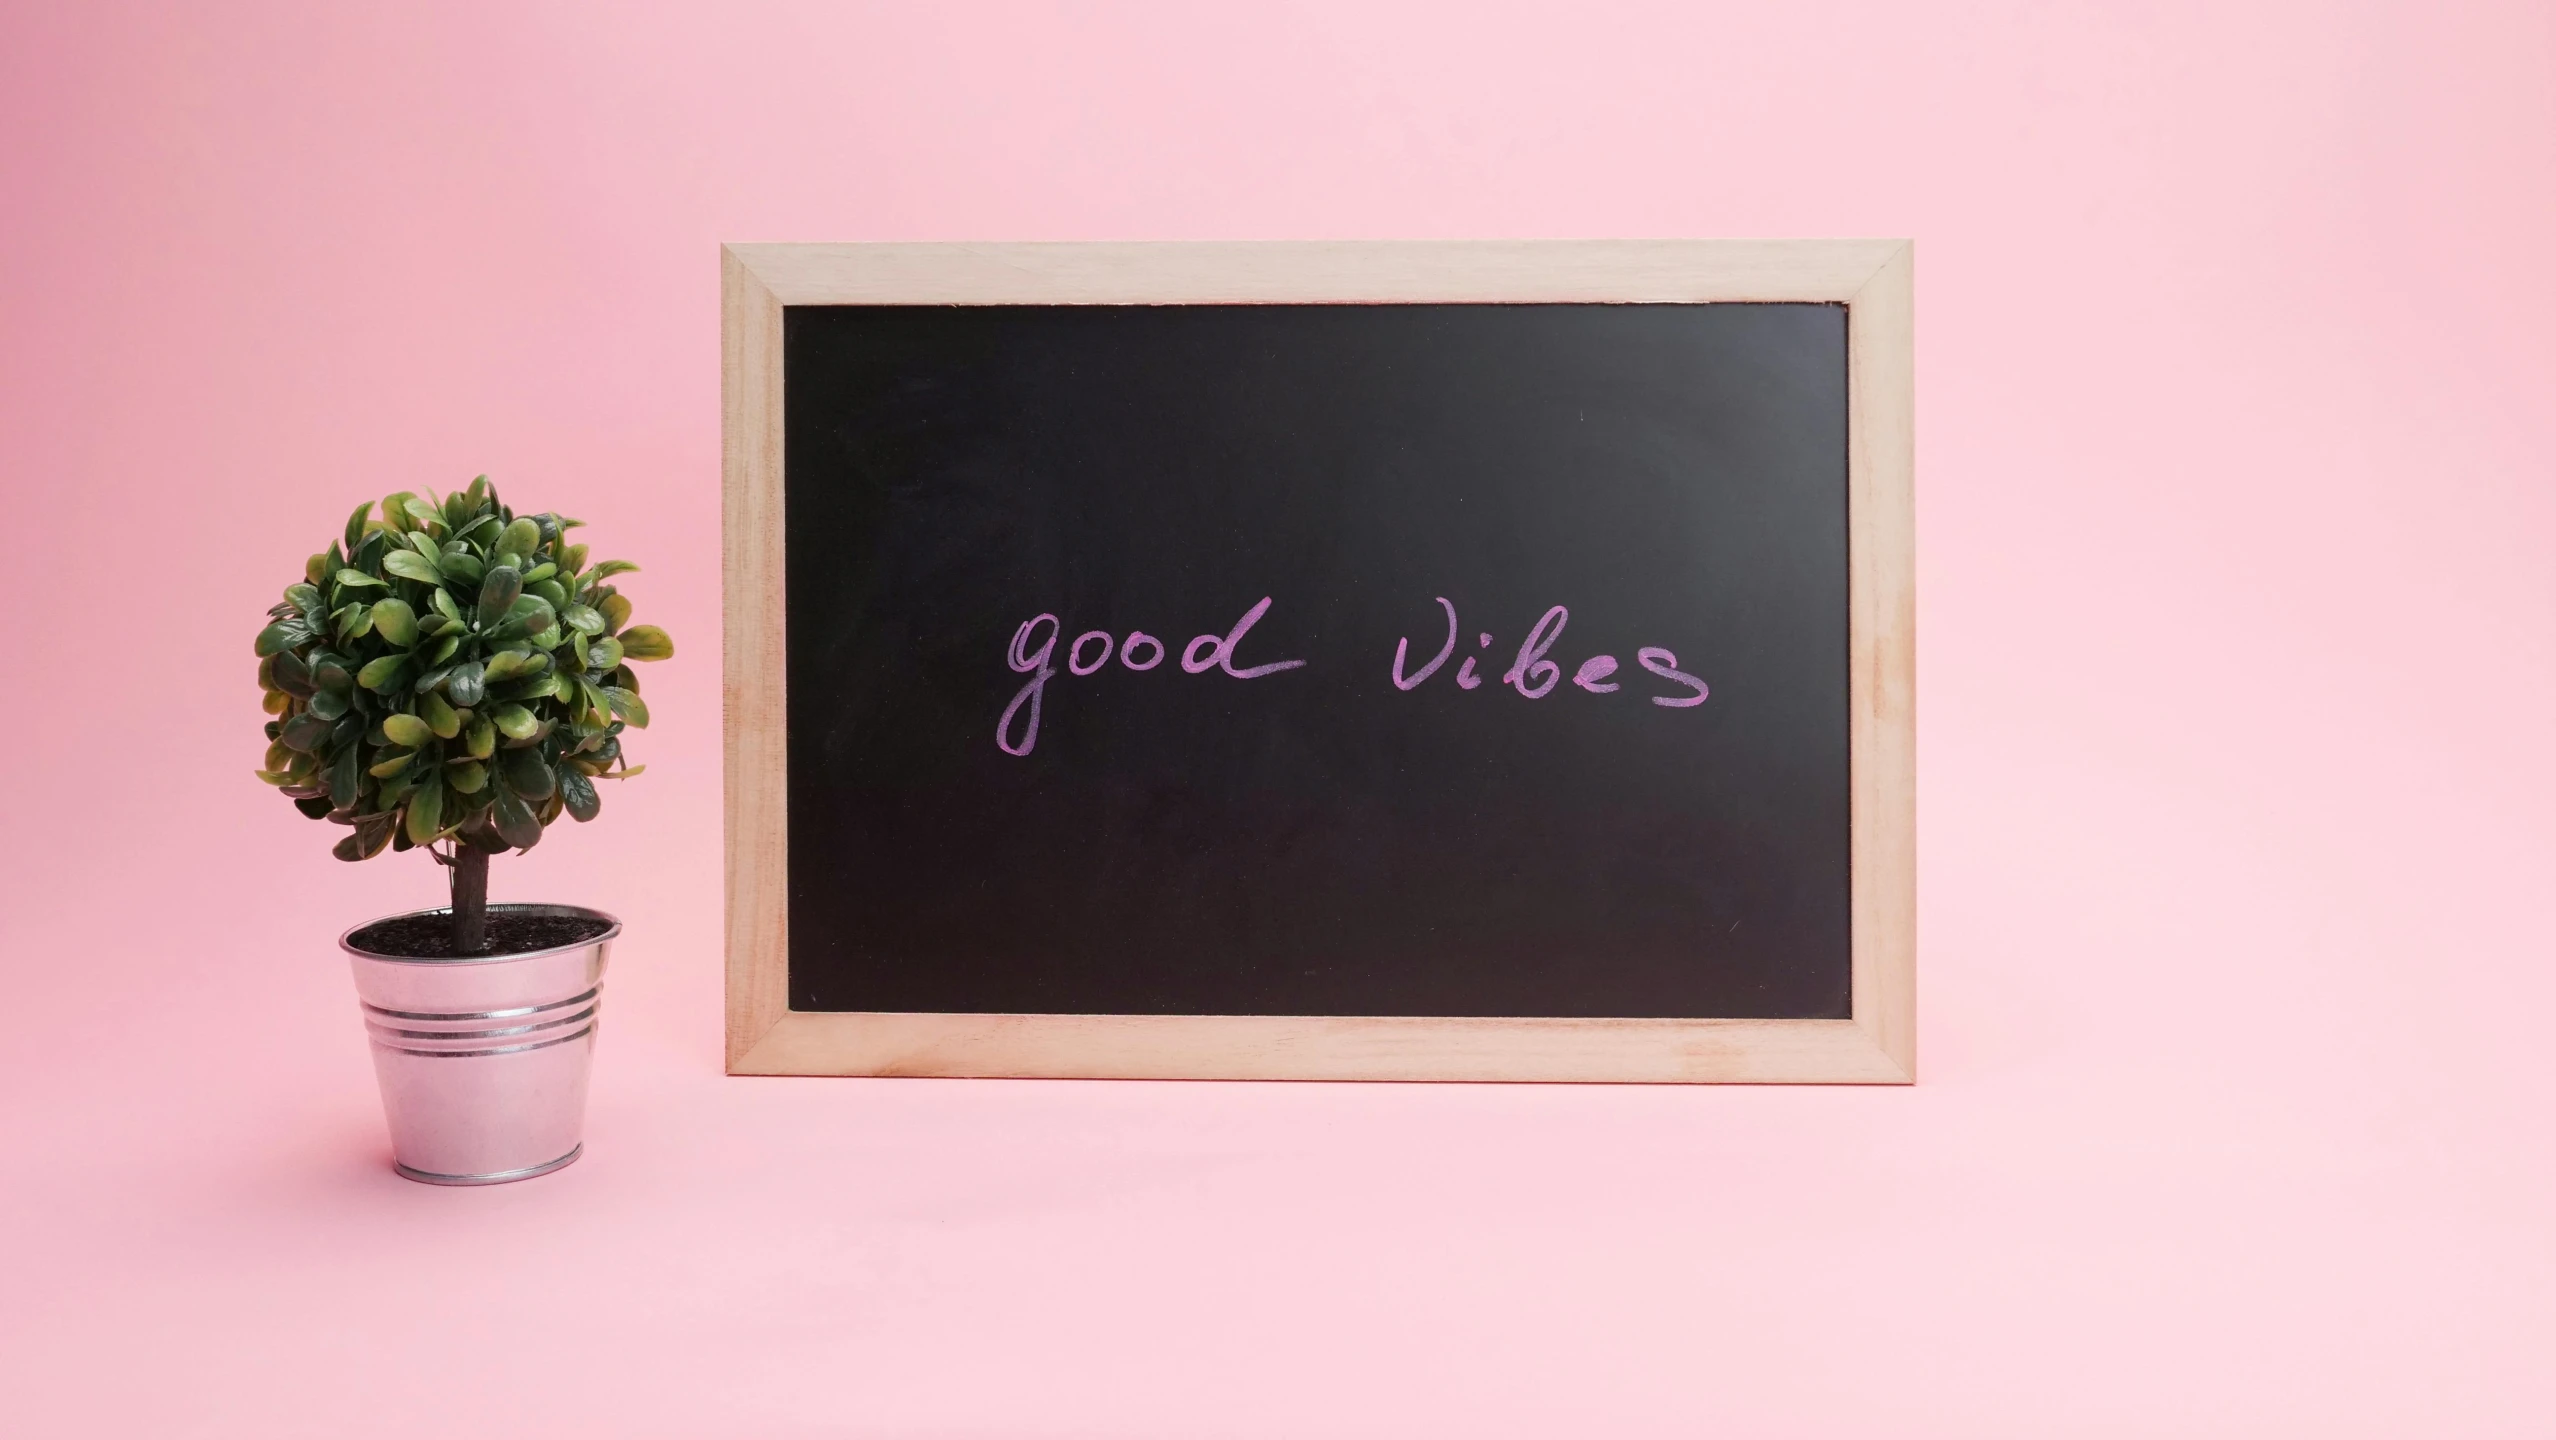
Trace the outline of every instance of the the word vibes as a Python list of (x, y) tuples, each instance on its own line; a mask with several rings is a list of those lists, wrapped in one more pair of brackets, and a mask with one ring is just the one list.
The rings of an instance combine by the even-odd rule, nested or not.
[[(1500, 682), (1528, 699), (1542, 699), (1560, 683), (1561, 665), (1545, 657), (1559, 640), (1569, 620), (1568, 608), (1557, 604), (1546, 611), (1520, 647)], [(1703, 704), (1710, 691), (1705, 681), (1678, 670), (1676, 654), (1663, 648), (1644, 647), (1637, 650), (1637, 662), (1645, 670), (1693, 693), (1650, 696), (1653, 705), (1668, 708), (1689, 708)], [(1407, 672), (1409, 638), (1397, 640), (1390, 677), (1397, 690), (1410, 691), (1434, 675), (1453, 655), (1461, 634), (1456, 609), (1446, 597), (1435, 597), (1446, 613), (1448, 635), (1436, 654), (1415, 672)], [(1619, 691), (1622, 685), (1609, 680), (1620, 668), (1615, 656), (1598, 653), (1581, 662), (1573, 675), (1572, 684), (1595, 695)], [(1485, 683), (1475, 669), (1476, 657), (1466, 656), (1454, 680), (1460, 689), (1471, 690)], [(1494, 636), (1485, 631), (1478, 634), (1478, 648), (1489, 650)]]
[[(1002, 712), (995, 729), (998, 748), (1020, 758), (1035, 750), (1047, 686), (1058, 674), (1057, 651), (1065, 629), (1057, 614), (1043, 612), (1022, 623), (1011, 638), (1005, 658), (1012, 672), (1029, 677)], [(1180, 652), (1179, 669), (1190, 676), (1214, 672), (1238, 680), (1252, 680), (1307, 666), (1305, 659), (1286, 659), (1245, 666), (1236, 661), (1244, 638), (1272, 607), (1273, 597), (1262, 597), (1225, 632), (1196, 635)], [(1103, 629), (1079, 633), (1063, 650), (1063, 674), (1088, 677), (1115, 661), (1129, 671), (1153, 671), (1170, 655), (1165, 642), (1139, 629), (1120, 637)], [(1561, 665), (1548, 657), (1569, 623), (1569, 609), (1555, 604), (1535, 624), (1499, 682), (1529, 700), (1541, 700), (1561, 683)], [(1701, 705), (1710, 693), (1705, 681), (1678, 670), (1674, 652), (1645, 646), (1635, 653), (1640, 668), (1681, 689), (1679, 693), (1650, 695), (1654, 706), (1683, 709)], [(1439, 671), (1453, 656), (1462, 634), (1454, 605), (1444, 597), (1436, 597), (1447, 614), (1447, 637), (1434, 656), (1416, 670), (1410, 670), (1408, 637), (1397, 641), (1389, 675), (1397, 691), (1412, 691)], [(1605, 695), (1624, 688), (1610, 678), (1621, 669), (1614, 655), (1597, 654), (1580, 662), (1570, 683), (1591, 694)], [(1469, 692), (1485, 683), (1470, 654), (1460, 664), (1453, 683)], [(1494, 636), (1481, 631), (1477, 648), (1489, 650)]]

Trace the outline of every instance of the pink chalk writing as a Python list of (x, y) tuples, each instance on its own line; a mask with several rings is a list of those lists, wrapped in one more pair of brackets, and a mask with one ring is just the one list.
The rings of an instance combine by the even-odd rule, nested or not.
[[(1502, 678), (1503, 683), (1513, 685), (1525, 698), (1538, 699), (1550, 692), (1560, 680), (1560, 666), (1542, 657), (1559, 638), (1568, 621), (1568, 610), (1555, 604), (1539, 621), (1519, 650), (1514, 664)], [(1531, 684), (1539, 674), (1542, 679)]]
[[(1023, 623), (1012, 637), (1005, 657), (1012, 672), (1032, 676), (1015, 694), (997, 722), (997, 745), (1005, 754), (1026, 758), (1035, 748), (1041, 723), (1045, 687), (1057, 672), (1051, 662), (1063, 625), (1053, 613), (1042, 613)], [(1193, 639), (1182, 654), (1182, 670), (1193, 675), (1219, 669), (1234, 679), (1254, 679), (1305, 666), (1305, 659), (1290, 659), (1237, 668), (1234, 658), (1247, 633), (1271, 610), (1273, 597), (1262, 597), (1224, 635), (1204, 634)], [(1142, 631), (1130, 631), (1123, 643), (1116, 642), (1109, 631), (1093, 630), (1080, 633), (1067, 649), (1066, 670), (1075, 677), (1091, 676), (1108, 664), (1114, 643), (1121, 664), (1130, 671), (1147, 672), (1160, 664), (1167, 654), (1164, 642)], [(1136, 655), (1140, 647), (1150, 648), (1150, 657), (1140, 662)], [(1026, 710), (1016, 741), (1014, 721)], [(1045, 625), (1044, 641), (1031, 643)], [(1085, 657), (1096, 642), (1097, 652)]]
[[(1450, 656), (1456, 643), (1457, 633), (1456, 615), (1452, 603), (1443, 597), (1437, 597), (1437, 602), (1447, 610), (1448, 632), (1446, 642), (1432, 659), (1418, 671), (1406, 677), (1404, 671), (1407, 654), (1407, 637), (1398, 639), (1392, 669), (1392, 681), (1398, 690), (1410, 690), (1434, 674)], [(1486, 646), (1489, 638), (1486, 634), (1483, 638)]]
[[(1071, 675), (1084, 676), (1094, 673), (1108, 662), (1114, 643), (1113, 637), (1107, 631), (1088, 631), (1078, 636), (1069, 649), (1067, 669)], [(1101, 642), (1098, 656), (1086, 665), (1082, 658), (1086, 643), (1095, 640)]]
[[(1151, 670), (1162, 662), (1166, 654), (1166, 648), (1160, 640), (1141, 631), (1131, 631), (1120, 650), (1121, 662), (1127, 669), (1140, 672)], [(1151, 658), (1140, 664), (1134, 657), (1139, 645), (1150, 646), (1152, 651)]]
[[(1249, 609), (1223, 638), (1208, 634), (1196, 636), (1184, 650), (1181, 663), (1185, 672), (1200, 673), (1210, 668), (1219, 668), (1236, 679), (1250, 679), (1303, 666), (1306, 662), (1300, 659), (1280, 661), (1243, 669), (1234, 668), (1234, 656), (1244, 636), (1270, 609), (1274, 599), (1266, 596)], [(1206, 647), (1206, 653), (1201, 656), (1201, 647)]]
[(1692, 688), (1695, 693), (1689, 697), (1653, 696), (1651, 702), (1657, 706), (1672, 708), (1687, 708), (1703, 704), (1710, 690), (1704, 681), (1675, 669), (1677, 658), (1671, 651), (1654, 647), (1644, 647), (1637, 652), (1637, 658), (1644, 669), (1678, 684)]
[[(1045, 685), (1056, 672), (1048, 663), (1061, 631), (1061, 623), (1054, 614), (1043, 613), (1022, 624), (1012, 637), (1007, 658), (1013, 672), (1034, 675), (1015, 695), (998, 722), (997, 733), (998, 746), (1008, 754), (1025, 757), (1036, 745)], [(1013, 718), (1026, 702), (1028, 710), (1024, 731), (1017, 747), (1009, 739)], [(1033, 653), (1027, 649), (1029, 639), (1042, 622), (1048, 626), (1047, 638)]]
[[(1026, 757), (1035, 749), (1042, 721), (1045, 690), (1058, 672), (1054, 656), (1065, 631), (1057, 614), (1041, 612), (1017, 627), (1006, 650), (1006, 663), (1012, 672), (1027, 677), (1003, 711), (995, 729), (998, 747), (1009, 756)], [(1240, 651), (1252, 629), (1270, 612), (1275, 599), (1264, 595), (1223, 634), (1199, 633), (1181, 651), (1181, 671), (1193, 676), (1219, 672), (1233, 679), (1252, 680), (1304, 667), (1309, 661), (1299, 658), (1240, 665)], [(1535, 622), (1500, 681), (1526, 699), (1539, 700), (1551, 694), (1563, 680), (1564, 664), (1548, 656), (1560, 645), (1571, 618), (1568, 607), (1555, 603)], [(1169, 655), (1164, 641), (1137, 629), (1120, 639), (1098, 628), (1079, 633), (1066, 648), (1064, 672), (1079, 679), (1101, 673), (1114, 655), (1126, 670), (1141, 673), (1158, 668)], [(1653, 706), (1682, 710), (1703, 704), (1711, 692), (1705, 680), (1679, 669), (1677, 655), (1662, 647), (1642, 647), (1636, 652), (1640, 669), (1679, 688), (1680, 693), (1648, 695)], [(1448, 627), (1443, 642), (1425, 663), (1411, 670), (1409, 637), (1397, 638), (1389, 673), (1395, 691), (1410, 692), (1435, 676), (1453, 655), (1462, 632), (1455, 604), (1439, 596)], [(1595, 696), (1623, 691), (1616, 656), (1596, 653), (1581, 660), (1569, 676), (1573, 686)], [(1475, 691), (1486, 683), (1472, 655), (1462, 660), (1453, 681), (1460, 691)], [(1494, 635), (1476, 631), (1479, 648), (1489, 649)]]
[[(1561, 639), (1571, 617), (1567, 606), (1550, 606), (1533, 628), (1500, 681), (1528, 699), (1543, 699), (1561, 682), (1562, 666), (1547, 657)], [(1647, 647), (1638, 651), (1638, 662), (1645, 671), (1690, 690), (1691, 694), (1649, 696), (1655, 705), (1667, 708), (1689, 708), (1702, 704), (1710, 692), (1705, 681), (1676, 669), (1677, 657), (1666, 649)], [(1416, 672), (1407, 672), (1409, 638), (1398, 638), (1389, 677), (1398, 691), (1410, 691), (1429, 679), (1452, 654), (1460, 627), (1455, 605), (1444, 596), (1434, 597), (1447, 614), (1448, 636), (1436, 656)], [(1621, 668), (1615, 655), (1598, 654), (1581, 661), (1570, 682), (1587, 693), (1602, 695), (1621, 691), (1624, 685), (1609, 679)], [(1469, 656), (1454, 676), (1457, 688), (1470, 691), (1484, 683)], [(1494, 636), (1488, 632), (1477, 632), (1478, 644), (1487, 650)]]

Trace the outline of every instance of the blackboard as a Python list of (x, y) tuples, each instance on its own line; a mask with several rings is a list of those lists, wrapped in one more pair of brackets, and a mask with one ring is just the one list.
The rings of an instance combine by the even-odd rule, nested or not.
[[(777, 306), (778, 545), (781, 724), (782, 997), (793, 1016), (1014, 1026), (1088, 1018), (1285, 1025), (1302, 1018), (1626, 1026), (1753, 1022), (1857, 1028), (1857, 394), (1852, 297), (1671, 303), (1487, 299), (1382, 303), (814, 303)], [(959, 1073), (1119, 1073), (1102, 1065), (910, 1067)]]

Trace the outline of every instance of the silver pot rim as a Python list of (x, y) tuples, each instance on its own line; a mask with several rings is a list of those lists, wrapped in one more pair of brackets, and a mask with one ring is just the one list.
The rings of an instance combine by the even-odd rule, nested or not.
[(424, 916), (450, 916), (450, 906), (400, 912), (359, 923), (342, 932), (337, 943), (348, 956), (375, 963), (432, 966), (470, 966), (519, 962), (593, 947), (616, 939), (623, 930), (623, 921), (610, 913), (584, 906), (530, 902), (490, 903), (488, 913), (593, 919), (605, 922), (609, 927), (602, 933), (572, 943), (536, 950), (484, 956), (416, 957), (388, 955), (362, 948), (351, 941), (354, 934), (389, 921)]

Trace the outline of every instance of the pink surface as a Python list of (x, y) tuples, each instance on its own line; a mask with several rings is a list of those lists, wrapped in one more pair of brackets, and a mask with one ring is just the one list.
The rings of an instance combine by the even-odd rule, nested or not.
[[(1313, 6), (12, 6), (0, 22), (0, 753), (9, 757), (0, 944), (12, 1022), (0, 1082), (0, 1430), (27, 1435), (2546, 1435), (2556, 1394), (2550, 831), (2556, 599), (2556, 13), (2543, 4), (1392, 6)], [(720, 1076), (716, 244), (747, 239), (1827, 235), (1920, 237), (1922, 1085), (1907, 1091), (735, 1081)], [(393, 1178), (337, 930), (435, 897), (437, 875), (413, 856), (350, 867), (248, 774), (260, 751), (248, 642), (260, 610), (357, 498), (485, 471), (519, 501), (583, 514), (682, 653), (650, 673), (649, 775), (493, 881), (498, 897), (586, 901), (625, 915), (584, 1162), (532, 1185), (457, 1193)]]

